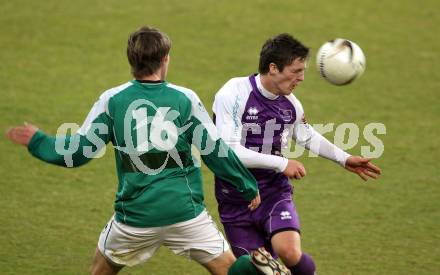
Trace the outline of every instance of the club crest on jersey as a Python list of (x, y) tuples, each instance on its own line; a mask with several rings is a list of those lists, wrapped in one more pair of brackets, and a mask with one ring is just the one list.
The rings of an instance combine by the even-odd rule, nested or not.
[(256, 115), (260, 112), (259, 111), (256, 107), (250, 107), (247, 111), (248, 115), (246, 117), (247, 120), (256, 120), (258, 119), (258, 115)]
[(279, 113), (284, 122), (289, 122), (291, 121), (293, 117), (292, 112), (292, 110), (288, 109), (279, 109)]

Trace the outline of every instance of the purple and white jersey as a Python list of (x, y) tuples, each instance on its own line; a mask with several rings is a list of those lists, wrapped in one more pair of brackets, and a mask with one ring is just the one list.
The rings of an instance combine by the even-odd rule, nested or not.
[[(282, 149), (288, 146), (291, 138), (314, 153), (344, 165), (349, 155), (335, 146), (319, 134), (305, 121), (303, 107), (297, 98), (292, 94), (285, 96), (278, 96), (268, 91), (262, 86), (259, 75), (252, 75), (248, 77), (238, 77), (230, 80), (217, 92), (213, 106), (216, 126), (222, 139), (233, 149), (243, 163), (252, 173), (257, 180), (259, 185), (260, 194), (263, 200), (268, 198), (273, 194), (292, 193), (292, 188), (288, 179), (282, 172), (286, 168), (288, 161), (281, 153)], [(216, 177), (216, 197), (219, 203), (237, 203), (244, 204), (245, 202), (233, 188), (230, 184)]]
[[(281, 150), (288, 145), (288, 141), (292, 134), (293, 126), (299, 123), (304, 114), (302, 106), (293, 94), (288, 96), (277, 96), (265, 90), (260, 83), (260, 75), (247, 77), (235, 78), (227, 82), (216, 95), (213, 108), (216, 125), (222, 138), (235, 150), (238, 144), (255, 152), (261, 153), (272, 158), (267, 162), (270, 166), (265, 169), (246, 165), (258, 181), (260, 193), (263, 199), (272, 193), (291, 192), (291, 186), (287, 177), (280, 172), (287, 166), (287, 159), (282, 157)], [(219, 201), (243, 203), (244, 202), (233, 189), (231, 185), (216, 177), (216, 196)], [(242, 161), (247, 154), (238, 154)], [(250, 154), (250, 160), (255, 157), (265, 157)]]

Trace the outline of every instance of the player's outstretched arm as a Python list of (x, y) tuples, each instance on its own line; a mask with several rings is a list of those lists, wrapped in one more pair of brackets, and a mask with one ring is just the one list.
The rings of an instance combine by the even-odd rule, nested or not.
[(100, 97), (89, 113), (83, 125), (78, 132), (70, 136), (51, 136), (47, 135), (33, 125), (26, 123), (22, 126), (13, 127), (7, 130), (6, 137), (14, 143), (23, 145), (27, 147), (29, 152), (35, 157), (45, 162), (65, 167), (78, 167), (88, 162), (96, 156), (100, 151), (110, 140), (112, 126), (112, 122), (105, 110), (108, 99), (104, 97)]
[(370, 159), (361, 157), (359, 156), (350, 156), (346, 161), (345, 165), (345, 169), (356, 174), (360, 177), (365, 181), (366, 181), (370, 178), (377, 179), (381, 173), (381, 169), (372, 163)]
[[(78, 167), (90, 161), (95, 154), (91, 153), (85, 153), (84, 149), (85, 147), (96, 148), (95, 153), (99, 152), (101, 146), (105, 145), (106, 141), (92, 143), (86, 136), (75, 134), (72, 136), (49, 136), (44, 133), (35, 126), (34, 125), (25, 123), (23, 126), (18, 126), (8, 129), (5, 136), (14, 143), (25, 146), (33, 156), (45, 162), (66, 167)], [(105, 140), (105, 135), (96, 135), (96, 139)], [(66, 147), (72, 147), (72, 151), (60, 152)]]
[(307, 125), (308, 137), (309, 137), (307, 141), (302, 143), (303, 146), (314, 153), (320, 156), (331, 160), (338, 163), (342, 166), (349, 171), (359, 175), (362, 179), (366, 181), (370, 178), (376, 179), (381, 173), (381, 169), (371, 163), (370, 159), (365, 158), (358, 156), (352, 156), (345, 152), (329, 141), (324, 137), (313, 129), (312, 127)]

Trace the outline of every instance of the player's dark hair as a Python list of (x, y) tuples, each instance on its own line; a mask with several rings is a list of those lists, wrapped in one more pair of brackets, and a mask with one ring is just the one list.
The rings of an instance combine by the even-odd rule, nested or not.
[(259, 73), (264, 74), (269, 73), (269, 67), (270, 63), (274, 63), (278, 68), (279, 72), (283, 71), (284, 67), (292, 63), (295, 59), (299, 58), (302, 60), (307, 60), (309, 53), (309, 48), (305, 46), (288, 33), (283, 33), (267, 40), (264, 44), (262, 48), (260, 53), (259, 68)]
[(139, 78), (150, 75), (157, 71), (161, 66), (163, 59), (169, 52), (171, 48), (171, 42), (168, 36), (164, 33), (152, 27), (145, 26), (130, 34), (128, 39), (127, 52), (128, 60), (131, 66), (132, 73), (135, 78)]

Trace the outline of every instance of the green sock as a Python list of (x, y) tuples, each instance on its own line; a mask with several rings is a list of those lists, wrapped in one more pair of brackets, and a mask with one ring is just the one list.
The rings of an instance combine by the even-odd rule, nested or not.
[(228, 275), (256, 275), (260, 274), (257, 269), (253, 264), (249, 255), (244, 255), (240, 257), (239, 257), (230, 268), (228, 272)]

